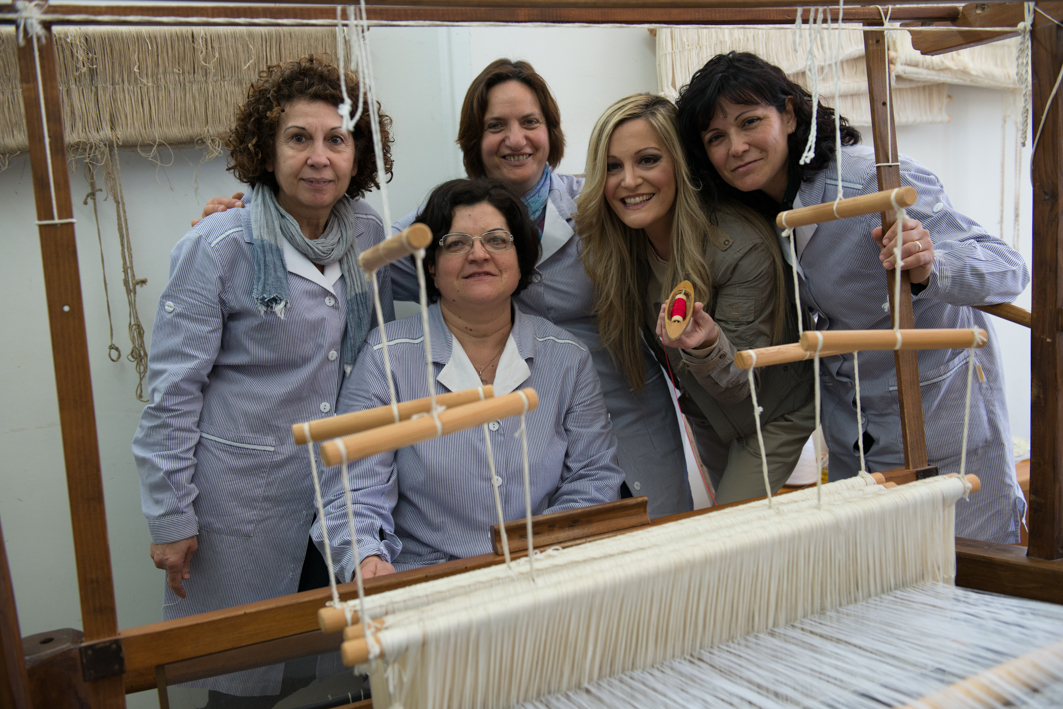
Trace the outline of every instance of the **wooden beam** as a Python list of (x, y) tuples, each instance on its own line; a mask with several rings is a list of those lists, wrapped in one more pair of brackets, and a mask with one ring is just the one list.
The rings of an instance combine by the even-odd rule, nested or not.
[(975, 306), (980, 310), (1022, 326), (1028, 328), (1032, 328), (1032, 313), (1025, 309), (1009, 303), (981, 306)]
[[(735, 7), (727, 8), (642, 6), (604, 11), (598, 8), (556, 7), (417, 7), (414, 0), (399, 6), (367, 6), (370, 21), (403, 22), (409, 21), (618, 24), (696, 25), (759, 24), (792, 24), (796, 17), (796, 9), (773, 7), (740, 9)], [(139, 18), (131, 24), (171, 24), (154, 18), (202, 18), (231, 19), (233, 24), (253, 25), (262, 19), (335, 22), (335, 7), (327, 5), (233, 5), (229, 4), (193, 5), (73, 5), (54, 4), (44, 7), (44, 14), (50, 24), (72, 24), (115, 23), (114, 18)], [(953, 20), (960, 15), (957, 6), (916, 6), (895, 7), (891, 12), (891, 19), (928, 22)], [(844, 19), (856, 22), (880, 18), (879, 11), (873, 7), (845, 7)], [(0, 13), (14, 13), (13, 5), (0, 5)]]
[[(1063, 107), (1058, 96), (1048, 108), (1048, 100), (1063, 62), (1063, 28), (1038, 12), (1034, 25), (1031, 63), (1033, 75), (1032, 123), (1034, 136), (1043, 115), (1044, 125), (1032, 158), (1033, 228), (1032, 278), (1033, 282), (1031, 352), (1031, 461), (1029, 521), (1029, 556), (1041, 559), (1063, 559), (1063, 401), (1063, 338), (1060, 333), (1060, 311), (1063, 306), (1063, 227), (1060, 222), (1060, 204), (1063, 176), (1060, 167), (1060, 155), (1063, 150)], [(1037, 8), (1058, 20), (1063, 18), (1063, 3), (1040, 3)]]
[[(648, 499), (640, 496), (581, 508), (540, 515), (532, 518), (532, 530), (535, 549), (547, 548), (575, 540), (596, 537), (616, 531), (649, 526), (650, 520), (647, 511)], [(528, 545), (526, 520), (520, 519), (505, 523), (509, 552), (527, 551)], [(496, 555), (504, 554), (499, 525), (494, 523), (490, 528), (493, 549)]]
[[(865, 57), (869, 89), (872, 129), (876, 159), (877, 163), (890, 163), (898, 156), (894, 116), (888, 96), (890, 78), (888, 68), (884, 33), (869, 30), (864, 32)], [(903, 439), (905, 469), (924, 468), (928, 464), (919, 379), (918, 352), (899, 350), (895, 354), (900, 412), (900, 422)], [(904, 271), (902, 277), (900, 312), (900, 327), (906, 329), (915, 328), (909, 273)], [(879, 190), (889, 190), (901, 187), (899, 166), (886, 164), (877, 168)], [(895, 307), (893, 281), (895, 277), (892, 272), (885, 276), (891, 309)], [(893, 213), (882, 213), (883, 233), (893, 224)]]
[[(913, 47), (924, 55), (937, 55), (981, 45), (1020, 35), (1017, 26), (1025, 20), (1023, 3), (971, 3), (963, 6), (959, 18), (947, 23), (934, 22), (902, 23), (911, 30)], [(955, 31), (948, 31), (940, 29), (924, 32), (917, 31), (917, 26), (956, 27)], [(978, 29), (988, 27), (1011, 27), (1016, 29), (1009, 32)]]
[(13, 588), (3, 535), (0, 528), (0, 709), (32, 709), (28, 677), (23, 653), (22, 642)]
[[(38, 231), (41, 247), (60, 421), (84, 634), (89, 641), (117, 634), (117, 622), (89, 361), (74, 229), (73, 223), (39, 224)], [(38, 222), (73, 218), (53, 37), (48, 29), (46, 42), (28, 41), (17, 51)], [(93, 683), (94, 709), (125, 706), (120, 676)], [(42, 92), (46, 121), (41, 115)], [(46, 150), (46, 134), (50, 145), (50, 155)]]
[(1029, 557), (1025, 548), (1020, 546), (956, 538), (957, 579), (957, 586), (1035, 600), (1063, 604), (1063, 561), (1049, 561)]

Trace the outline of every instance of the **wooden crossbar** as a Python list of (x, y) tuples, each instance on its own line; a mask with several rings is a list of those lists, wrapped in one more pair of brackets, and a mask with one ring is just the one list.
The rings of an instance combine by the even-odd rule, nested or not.
[(426, 248), (431, 242), (433, 237), (430, 229), (425, 224), (416, 223), (362, 253), (358, 259), (359, 266), (368, 273), (373, 272), (386, 265)]
[(907, 186), (864, 195), (781, 212), (777, 215), (776, 223), (779, 228), (792, 228), (879, 212), (892, 211), (894, 198), (899, 207), (908, 207), (916, 202), (917, 192), (913, 187)]

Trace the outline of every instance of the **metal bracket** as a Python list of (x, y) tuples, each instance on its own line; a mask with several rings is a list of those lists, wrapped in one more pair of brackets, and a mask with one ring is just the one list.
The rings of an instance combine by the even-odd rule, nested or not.
[(79, 649), (83, 679), (87, 682), (97, 681), (126, 673), (123, 647), (120, 639), (109, 640), (81, 645)]

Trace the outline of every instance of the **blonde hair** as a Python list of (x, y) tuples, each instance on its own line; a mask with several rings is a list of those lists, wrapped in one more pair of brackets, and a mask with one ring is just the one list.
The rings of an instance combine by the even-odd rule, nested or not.
[[(649, 277), (648, 238), (643, 230), (630, 228), (620, 220), (605, 198), (609, 142), (617, 127), (630, 120), (643, 119), (651, 126), (674, 164), (676, 188), (671, 240), (672, 254), (661, 296), (662, 302), (670, 293), (672, 285), (688, 279), (694, 287), (694, 298), (703, 302), (707, 312), (712, 313), (713, 286), (710, 265), (705, 258), (705, 243), (714, 229), (703, 209), (699, 194), (693, 184), (677, 127), (675, 105), (666, 98), (642, 92), (620, 99), (607, 109), (598, 120), (591, 134), (586, 163), (586, 182), (578, 199), (576, 229), (583, 244), (582, 263), (594, 287), (595, 305), (602, 345), (610, 354), (633, 388), (640, 390), (645, 384), (645, 366), (641, 350), (641, 334), (645, 293)], [(776, 296), (773, 342), (780, 341), (785, 332), (786, 292), (778, 246), (772, 242), (769, 250), (773, 255), (776, 274)], [(774, 233), (767, 235), (764, 229), (755, 229), (761, 237), (775, 242)]]

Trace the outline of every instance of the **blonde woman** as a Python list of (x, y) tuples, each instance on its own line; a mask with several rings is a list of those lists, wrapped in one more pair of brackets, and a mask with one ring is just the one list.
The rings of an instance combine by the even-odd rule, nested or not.
[[(676, 108), (669, 100), (650, 94), (636, 94), (617, 101), (600, 117), (591, 135), (586, 168), (586, 183), (578, 201), (577, 228), (583, 239), (583, 264), (594, 285), (595, 302), (602, 342), (635, 390), (644, 386), (640, 347), (644, 338), (677, 380), (680, 407), (690, 422), (703, 463), (708, 469), (718, 504), (764, 495), (760, 448), (746, 372), (734, 366), (735, 351), (796, 340), (796, 328), (789, 314), (785, 267), (774, 232), (756, 213), (735, 203), (704, 204), (692, 183), (676, 125)], [(771, 486), (774, 492), (788, 479), (814, 426), (811, 367), (805, 362), (757, 370), (758, 394)], [(670, 339), (663, 329), (664, 305), (672, 288), (682, 280), (689, 280), (696, 290), (690, 326), (677, 340)]]

